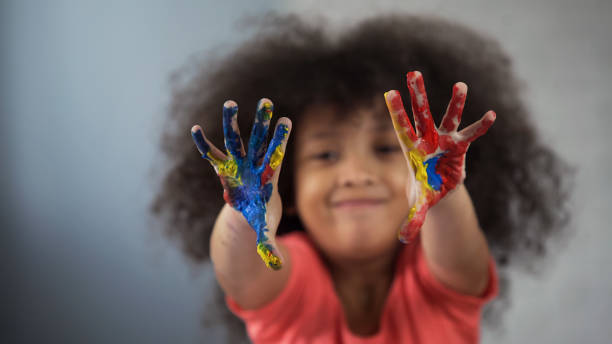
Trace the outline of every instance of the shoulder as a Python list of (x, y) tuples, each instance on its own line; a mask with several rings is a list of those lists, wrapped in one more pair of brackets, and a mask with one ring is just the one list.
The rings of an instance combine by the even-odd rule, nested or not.
[[(251, 339), (255, 342), (278, 342), (281, 338), (302, 337), (311, 335), (320, 334), (338, 313), (338, 305), (334, 301), (333, 288), (320, 258), (314, 245), (305, 232), (292, 232), (276, 238), (280, 250), (286, 263), (282, 269), (288, 268), (288, 278), (282, 289), (266, 301), (250, 309), (243, 308), (230, 298), (226, 297), (226, 302), (230, 310), (245, 322)], [(316, 321), (322, 319), (326, 321)]]
[(291, 271), (291, 275), (296, 278), (304, 274), (311, 275), (319, 272), (323, 275), (325, 272), (323, 263), (316, 247), (308, 235), (308, 234), (302, 231), (296, 231), (284, 235), (277, 238), (278, 245), (284, 258), (290, 265)]
[(295, 231), (290, 233), (277, 237), (278, 244), (282, 247), (291, 252), (296, 250), (301, 251), (305, 251), (311, 254), (316, 254), (316, 250), (313, 243), (309, 237), (305, 232), (301, 231)]
[(488, 277), (482, 292), (477, 295), (472, 295), (458, 291), (445, 284), (437, 278), (426, 258), (422, 246), (418, 237), (414, 243), (408, 244), (402, 249), (398, 262), (397, 271), (402, 281), (404, 292), (412, 295), (413, 297), (417, 295), (426, 296), (430, 300), (439, 304), (453, 305), (458, 307), (479, 308), (494, 298), (498, 292), (498, 278), (494, 259), (490, 257), (488, 263)]
[(292, 232), (276, 238), (277, 244), (281, 254), (283, 264), (281, 269), (276, 271), (267, 269), (264, 276), (253, 282), (261, 286), (259, 287), (250, 288), (251, 292), (239, 298), (233, 299), (240, 308), (252, 310), (260, 309), (283, 296), (293, 295), (294, 296), (302, 293), (302, 283), (300, 281), (306, 277), (313, 278), (323, 273), (320, 259), (313, 244), (305, 232)]

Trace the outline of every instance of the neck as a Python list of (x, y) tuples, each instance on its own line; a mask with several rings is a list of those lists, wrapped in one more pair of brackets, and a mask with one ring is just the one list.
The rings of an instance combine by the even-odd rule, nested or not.
[(327, 262), (334, 285), (340, 297), (344, 301), (351, 300), (351, 303), (362, 308), (368, 308), (373, 301), (380, 301), (381, 297), (384, 300), (393, 279), (393, 272), (395, 268), (395, 261), (399, 253), (400, 245), (391, 250), (381, 255), (364, 260), (334, 259), (328, 258)]
[(397, 249), (385, 254), (371, 259), (358, 261), (354, 260), (328, 259), (328, 264), (332, 278), (336, 286), (341, 285), (351, 285), (354, 287), (363, 287), (386, 284), (382, 282), (391, 282), (395, 265), (395, 261), (398, 251)]
[(342, 304), (348, 325), (354, 334), (369, 335), (377, 332), (384, 305), (392, 282), (396, 258), (399, 251), (399, 245), (396, 249), (382, 256), (364, 261), (328, 261), (331, 275), (338, 296)]

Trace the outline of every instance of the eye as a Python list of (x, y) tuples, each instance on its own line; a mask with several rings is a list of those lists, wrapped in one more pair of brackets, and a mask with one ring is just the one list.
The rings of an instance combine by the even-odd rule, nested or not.
[(310, 159), (321, 161), (327, 161), (325, 162), (333, 161), (337, 160), (339, 156), (339, 153), (335, 151), (324, 151), (318, 152), (312, 155)]
[(375, 145), (375, 150), (377, 153), (384, 154), (390, 154), (394, 153), (399, 152), (401, 151), (401, 147), (399, 145), (395, 144), (383, 144), (379, 145)]

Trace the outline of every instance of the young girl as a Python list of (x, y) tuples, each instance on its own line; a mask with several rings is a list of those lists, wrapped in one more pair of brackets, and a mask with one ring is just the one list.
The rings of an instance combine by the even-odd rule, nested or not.
[[(169, 131), (165, 139), (167, 153), (178, 160), (154, 206), (156, 212), (170, 211), (171, 233), (180, 233), (187, 254), (198, 262), (207, 258), (209, 252), (229, 309), (245, 322), (251, 341), (258, 343), (387, 343), (473, 343), (478, 341), (481, 307), (498, 293), (497, 274), (490, 250), (500, 266), (506, 266), (511, 254), (530, 252), (543, 255), (545, 238), (562, 228), (565, 217), (565, 191), (561, 183), (566, 167), (537, 139), (521, 100), (508, 60), (496, 43), (463, 27), (437, 19), (393, 15), (369, 20), (333, 38), (293, 16), (272, 18), (270, 31), (264, 31), (223, 59), (207, 65), (197, 77), (176, 95), (172, 117), (179, 125), (204, 124), (191, 129), (200, 154), (195, 154), (184, 137)], [(252, 107), (261, 96), (257, 106), (249, 140), (243, 144), (239, 134), (248, 132), (248, 115), (238, 121), (237, 106)], [(414, 128), (402, 106), (399, 90), (406, 90), (406, 80), (415, 121)], [(273, 109), (292, 118), (280, 118), (267, 148), (266, 135)], [(223, 133), (219, 127), (219, 106), (228, 96), (236, 100), (223, 103)], [(212, 163), (214, 169), (203, 168), (200, 156)], [(214, 145), (225, 140), (225, 152)]]

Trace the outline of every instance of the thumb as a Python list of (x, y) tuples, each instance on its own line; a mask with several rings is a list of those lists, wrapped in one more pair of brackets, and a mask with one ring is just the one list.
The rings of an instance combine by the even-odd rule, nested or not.
[(412, 197), (409, 198), (410, 210), (407, 218), (402, 225), (398, 233), (398, 238), (401, 242), (406, 243), (413, 242), (420, 230), (425, 220), (426, 214), (429, 208), (428, 198), (426, 194), (423, 192), (421, 183), (417, 181), (413, 186), (413, 190)]
[(271, 237), (261, 241), (258, 241), (257, 246), (257, 251), (261, 258), (264, 262), (268, 268), (275, 270), (280, 270), (282, 267), (282, 262), (284, 259), (276, 242), (275, 237)]

